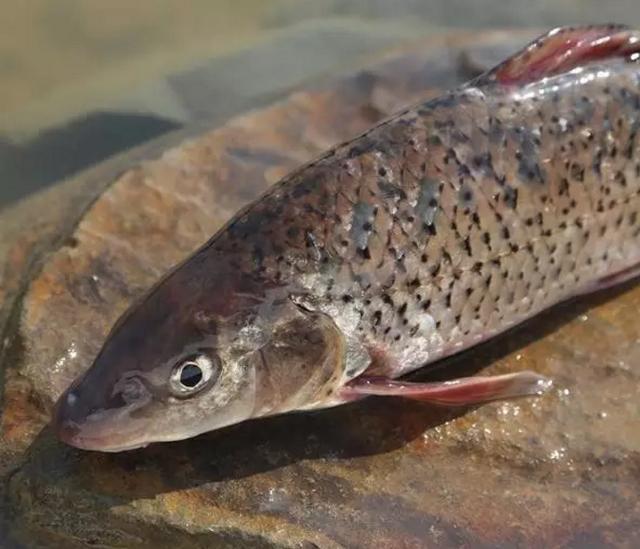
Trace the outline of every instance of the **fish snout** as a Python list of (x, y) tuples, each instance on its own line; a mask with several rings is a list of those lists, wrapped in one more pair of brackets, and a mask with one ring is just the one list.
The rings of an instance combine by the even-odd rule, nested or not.
[(139, 425), (132, 424), (126, 417), (133, 406), (127, 405), (111, 408), (96, 408), (87, 404), (92, 400), (82, 398), (75, 382), (59, 399), (54, 408), (52, 420), (52, 427), (59, 440), (69, 445), (83, 450), (106, 451), (118, 451), (137, 448), (146, 445), (139, 440)]
[(80, 424), (82, 420), (79, 413), (78, 406), (78, 396), (71, 386), (58, 400), (53, 411), (52, 426), (54, 431), (59, 439), (69, 445), (79, 447), (81, 429)]

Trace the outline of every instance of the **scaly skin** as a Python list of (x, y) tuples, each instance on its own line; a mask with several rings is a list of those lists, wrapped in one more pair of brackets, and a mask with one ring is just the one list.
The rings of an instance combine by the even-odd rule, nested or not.
[(339, 404), (364, 393), (433, 396), (456, 403), (477, 402), (467, 390), (496, 398), (533, 394), (540, 380), (533, 373), (465, 383), (427, 388), (385, 382), (501, 332), (560, 301), (635, 274), (640, 258), (638, 213), (640, 209), (640, 92), (639, 35), (619, 27), (592, 27), (551, 33), (486, 75), (442, 97), (407, 110), (295, 172), (239, 214), (192, 257), (169, 274), (118, 321), (91, 369), (61, 397), (54, 421), (61, 439), (83, 448), (116, 451), (157, 441), (180, 439), (254, 417)]
[[(396, 376), (503, 331), (555, 303), (584, 292), (606, 276), (640, 262), (638, 213), (640, 209), (640, 142), (636, 136), (640, 123), (640, 65), (619, 61), (591, 66), (576, 74), (563, 74), (511, 90), (498, 84), (482, 87), (469, 86), (400, 114), (289, 177), (231, 223), (209, 245), (241, 270), (271, 283), (288, 285), (304, 296), (312, 308), (329, 313), (347, 337), (352, 336), (377, 353), (376, 371)], [(362, 364), (355, 364), (346, 377), (360, 375)]]

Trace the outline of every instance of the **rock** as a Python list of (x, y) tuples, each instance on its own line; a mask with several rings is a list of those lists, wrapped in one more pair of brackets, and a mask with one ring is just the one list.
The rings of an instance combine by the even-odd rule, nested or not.
[[(5, 334), (1, 466), (13, 540), (29, 546), (66, 547), (388, 547), (637, 545), (640, 540), (640, 375), (635, 365), (640, 358), (640, 328), (636, 320), (640, 289), (630, 286), (557, 308), (497, 340), (449, 360), (429, 376), (449, 377), (485, 368), (490, 373), (529, 368), (553, 377), (556, 383), (553, 392), (541, 399), (488, 405), (466, 413), (445, 411), (415, 403), (375, 399), (327, 411), (283, 416), (239, 425), (183, 442), (155, 445), (139, 451), (117, 454), (82, 452), (57, 442), (46, 425), (53, 402), (72, 378), (91, 363), (109, 328), (125, 307), (169, 268), (201, 244), (239, 208), (280, 177), (333, 144), (357, 134), (395, 109), (458, 82), (460, 66), (478, 70), (495, 51), (503, 55), (525, 39), (510, 33), (458, 33), (397, 52), (363, 70), (303, 89), (268, 107), (235, 118), (223, 126), (152, 155), (158, 144), (119, 162), (133, 166), (112, 179), (108, 166), (22, 206), (9, 238), (26, 246), (5, 253), (3, 276)], [(41, 209), (46, 220), (32, 229), (28, 223)]]

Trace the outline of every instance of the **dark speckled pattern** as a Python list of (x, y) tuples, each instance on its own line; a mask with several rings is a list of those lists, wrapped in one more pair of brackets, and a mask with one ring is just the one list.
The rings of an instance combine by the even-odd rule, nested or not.
[(486, 78), (404, 112), (292, 174), (241, 215), (209, 243), (211, 249), (224, 254), (231, 263), (261, 279), (304, 288), (318, 308), (331, 314), (344, 331), (382, 352), (384, 366), (395, 376), (498, 333), (559, 301), (596, 287), (599, 279), (640, 262), (638, 214), (640, 207), (640, 150), (636, 138), (640, 120), (640, 64), (614, 58), (522, 86), (503, 86)]

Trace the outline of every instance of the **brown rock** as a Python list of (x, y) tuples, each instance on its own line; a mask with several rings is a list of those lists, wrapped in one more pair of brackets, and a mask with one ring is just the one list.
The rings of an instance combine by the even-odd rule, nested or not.
[[(309, 88), (267, 108), (250, 113), (136, 165), (109, 183), (99, 178), (72, 193), (76, 205), (35, 232), (15, 231), (13, 253), (5, 253), (4, 304), (8, 344), (2, 357), (5, 377), (1, 444), (7, 488), (6, 499), (12, 513), (13, 535), (24, 542), (57, 547), (232, 547), (251, 546), (315, 547), (532, 546), (636, 545), (640, 540), (640, 373), (640, 328), (636, 320), (640, 289), (629, 287), (555, 309), (516, 331), (447, 362), (435, 375), (452, 376), (486, 367), (491, 372), (508, 371), (515, 361), (555, 378), (555, 391), (541, 399), (488, 405), (467, 413), (453, 414), (414, 403), (375, 399), (329, 411), (284, 416), (243, 424), (189, 440), (116, 455), (82, 452), (57, 443), (46, 426), (51, 405), (71, 379), (90, 364), (117, 315), (162, 273), (202, 243), (239, 208), (287, 172), (333, 144), (355, 135), (394, 109), (456, 82), (460, 55), (471, 48), (513, 49), (513, 35), (489, 32), (479, 37), (460, 34), (397, 52), (365, 70)], [(481, 56), (467, 56), (463, 65), (475, 69)], [(80, 215), (93, 196), (98, 198)]]

